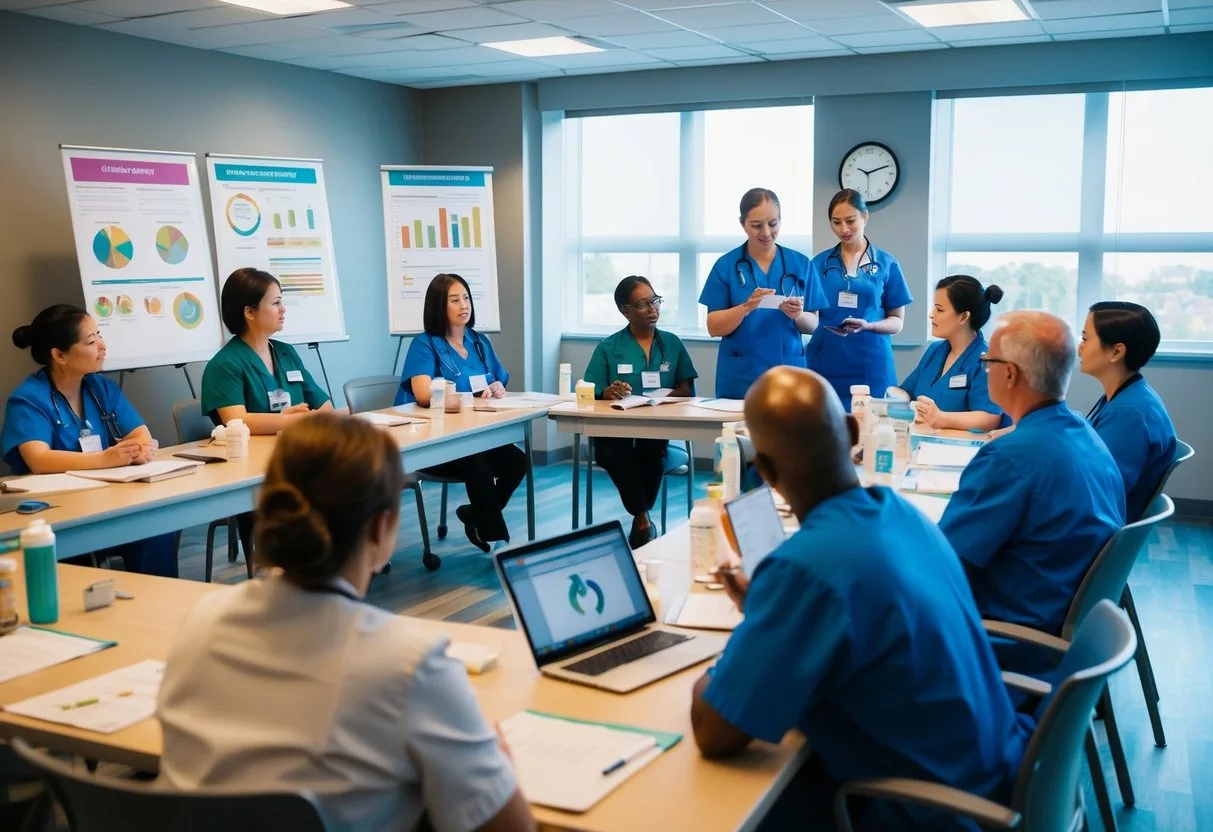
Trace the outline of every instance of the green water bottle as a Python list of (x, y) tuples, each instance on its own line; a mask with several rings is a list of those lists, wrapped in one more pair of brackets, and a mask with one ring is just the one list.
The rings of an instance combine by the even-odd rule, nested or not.
[(31, 624), (52, 624), (58, 621), (59, 616), (56, 545), (55, 536), (50, 526), (43, 519), (35, 519), (21, 532), (20, 541), (23, 552), (29, 619)]

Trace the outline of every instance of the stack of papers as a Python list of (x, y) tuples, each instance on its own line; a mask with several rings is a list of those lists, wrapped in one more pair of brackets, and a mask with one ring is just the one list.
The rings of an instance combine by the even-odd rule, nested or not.
[(744, 412), (744, 400), (715, 398), (713, 399), (705, 399), (696, 403), (697, 407), (719, 412), (740, 414)]
[(68, 474), (48, 474), (17, 477), (0, 482), (0, 491), (33, 495), (47, 495), (94, 489), (105, 487), (106, 483), (81, 478)]
[(678, 397), (670, 395), (672, 391), (668, 388), (662, 388), (643, 395), (634, 394), (612, 402), (610, 406), (614, 409), (627, 410), (642, 406), (653, 406), (667, 404), (685, 403), (694, 401), (694, 397)]
[(139, 663), (63, 688), (6, 706), (5, 710), (11, 713), (107, 734), (121, 730), (154, 716), (157, 697), (165, 665), (162, 661), (146, 660)]
[(952, 495), (958, 489), (962, 471), (958, 469), (927, 468), (919, 468), (908, 471), (903, 478), (899, 490), (916, 492), (922, 494)]
[(377, 412), (361, 412), (353, 415), (358, 418), (380, 427), (395, 427), (425, 421), (396, 414)]
[(94, 481), (118, 483), (145, 482), (152, 482), (192, 473), (205, 462), (190, 460), (165, 461), (155, 461), (145, 464), (110, 468), (74, 471), (69, 471), (68, 475)]
[(728, 596), (723, 594), (689, 593), (678, 597), (664, 620), (666, 624), (686, 628), (731, 631), (742, 621), (742, 615)]
[(538, 393), (526, 393), (522, 394), (508, 394), (504, 399), (484, 399), (477, 397), (473, 409), (499, 411), (506, 410), (550, 408), (561, 401), (560, 397), (552, 394)]
[(918, 445), (914, 458), (914, 462), (917, 466), (932, 467), (964, 468), (968, 465), (979, 451), (981, 447), (965, 444), (953, 444), (937, 442), (921, 441)]
[(0, 683), (114, 646), (117, 642), (101, 641), (33, 626), (24, 626), (0, 638)]

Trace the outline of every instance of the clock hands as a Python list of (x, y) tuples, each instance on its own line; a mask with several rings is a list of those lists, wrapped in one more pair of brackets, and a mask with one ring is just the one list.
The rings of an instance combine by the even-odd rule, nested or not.
[(866, 176), (870, 176), (871, 173), (874, 173), (889, 167), (889, 165), (887, 164), (872, 170), (865, 170), (860, 168), (856, 168)]

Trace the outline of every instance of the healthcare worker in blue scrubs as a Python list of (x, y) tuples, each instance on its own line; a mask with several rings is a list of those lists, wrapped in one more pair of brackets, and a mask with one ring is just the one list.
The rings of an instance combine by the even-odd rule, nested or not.
[[(18, 474), (50, 474), (68, 471), (120, 467), (151, 462), (156, 446), (147, 426), (115, 383), (101, 374), (107, 351), (96, 320), (78, 307), (59, 303), (40, 312), (29, 325), (16, 328), (11, 338), (19, 349), (28, 349), (41, 368), (28, 377), (7, 400), (1, 443), (4, 461)], [(176, 535), (167, 534), (95, 552), (99, 559), (115, 555), (123, 560), (127, 571), (177, 577)]]
[(802, 253), (777, 244), (781, 219), (780, 204), (775, 192), (757, 187), (746, 192), (740, 201), (740, 222), (747, 235), (746, 243), (720, 257), (713, 266), (698, 301), (707, 307), (707, 326), (709, 334), (720, 339), (714, 395), (721, 398), (743, 399), (750, 385), (768, 368), (784, 364), (805, 367), (802, 334), (811, 334), (817, 325), (817, 311), (826, 305), (826, 299), (810, 271), (809, 259)]
[(1155, 319), (1148, 309), (1138, 304), (1124, 301), (1104, 301), (1091, 306), (1083, 328), (1079, 350), (1081, 372), (1097, 379), (1105, 391), (1086, 418), (1104, 441), (1121, 471), (1126, 494), (1126, 518), (1131, 522), (1140, 518), (1175, 456), (1177, 440), (1174, 428), (1164, 403), (1140, 372), (1154, 354), (1161, 340), (1160, 330)]
[[(406, 356), (395, 404), (415, 403), (428, 408), (430, 404), (430, 383), (433, 377), (455, 382), (456, 391), (486, 398), (503, 398), (510, 375), (498, 358), (488, 338), (475, 331), (475, 314), (470, 289), (464, 278), (456, 274), (438, 274), (428, 285), (423, 308), (423, 333), (413, 338)], [(526, 474), (527, 462), (525, 454), (513, 444), (498, 447), (426, 469), (435, 474), (464, 482), (470, 504), (457, 507), (456, 513), (470, 542), (487, 554), (495, 541), (509, 541), (509, 533), (502, 512)]]
[(901, 387), (917, 405), (917, 420), (935, 429), (955, 429), (985, 432), (999, 428), (1005, 418), (1001, 409), (990, 400), (987, 383), (979, 359), (988, 347), (980, 329), (990, 320), (991, 304), (999, 303), (1004, 293), (996, 284), (986, 287), (969, 275), (950, 275), (937, 283), (930, 316), (932, 336), (939, 339), (928, 347), (918, 365), (902, 383)]
[[(876, 777), (922, 778), (1003, 802), (1008, 799), (1032, 729), (1032, 718), (1015, 714), (958, 557), (937, 527), (888, 487), (861, 488), (849, 455), (859, 430), (824, 379), (808, 371), (784, 367), (765, 373), (746, 397), (745, 414), (762, 476), (789, 501), (800, 529), (759, 563), (749, 581), (741, 573), (721, 572), (727, 591), (745, 614), (716, 666), (695, 684), (691, 715), (695, 740), (706, 757), (721, 758), (740, 753), (753, 738), (777, 744), (789, 730), (800, 729), (813, 754), (767, 815), (763, 829), (834, 829), (830, 798), (840, 782)], [(968, 829), (961, 821), (876, 801), (862, 809), (857, 829)]]
[(807, 348), (807, 366), (827, 378), (849, 410), (852, 385), (868, 385), (873, 396), (884, 397), (888, 388), (897, 384), (890, 339), (902, 330), (905, 309), (913, 300), (898, 261), (890, 254), (872, 245), (865, 233), (869, 215), (865, 201), (859, 191), (844, 189), (835, 194), (828, 205), (831, 228), (840, 241), (834, 247), (818, 254), (810, 261), (813, 274), (825, 294), (827, 305), (821, 312), (819, 323)]

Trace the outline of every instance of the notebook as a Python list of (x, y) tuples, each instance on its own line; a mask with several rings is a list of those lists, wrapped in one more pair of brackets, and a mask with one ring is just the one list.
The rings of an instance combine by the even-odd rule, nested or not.
[(384, 427), (395, 427), (418, 422), (422, 420), (396, 414), (377, 412), (361, 412), (353, 415), (358, 418), (377, 426)]
[(0, 683), (48, 668), (64, 662), (114, 646), (117, 642), (92, 639), (35, 626), (23, 626), (0, 638)]
[(95, 481), (118, 483), (154, 482), (195, 473), (196, 469), (206, 463), (200, 461), (190, 460), (169, 461), (152, 461), (143, 465), (134, 465), (121, 467), (67, 472), (72, 476)]
[(666, 404), (686, 403), (694, 401), (694, 397), (677, 397), (669, 395), (672, 391), (668, 388), (662, 388), (643, 395), (630, 395), (611, 403), (611, 409), (626, 410), (644, 406), (654, 406)]
[(108, 483), (81, 478), (66, 473), (57, 474), (31, 475), (0, 481), (0, 491), (22, 494), (37, 495), (57, 494), (103, 488)]
[(665, 623), (674, 626), (696, 629), (731, 631), (742, 621), (742, 614), (730, 598), (725, 594), (688, 593), (678, 597), (666, 615)]
[(929, 467), (941, 467), (964, 468), (970, 463), (980, 449), (980, 446), (921, 441), (918, 445), (914, 458), (915, 465)]
[(155, 714), (157, 696), (165, 665), (161, 660), (146, 660), (139, 663), (88, 679), (81, 682), (5, 706), (4, 710), (15, 714), (101, 733), (113, 733), (150, 718)]
[(899, 490), (921, 494), (932, 494), (949, 496), (958, 490), (962, 471), (954, 468), (919, 468), (909, 470), (902, 479)]

